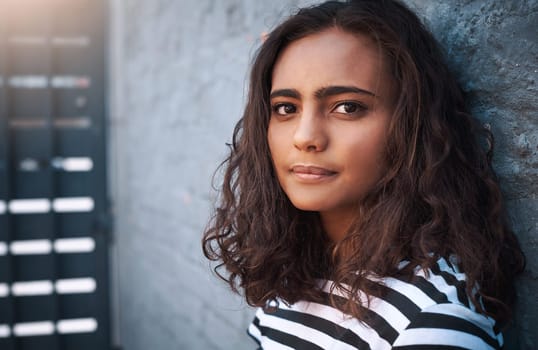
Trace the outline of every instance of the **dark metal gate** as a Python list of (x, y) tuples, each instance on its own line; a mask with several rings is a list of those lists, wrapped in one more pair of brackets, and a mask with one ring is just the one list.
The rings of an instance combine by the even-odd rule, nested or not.
[(0, 349), (53, 349), (109, 349), (107, 236), (108, 210), (106, 199), (104, 97), (104, 0), (0, 0)]

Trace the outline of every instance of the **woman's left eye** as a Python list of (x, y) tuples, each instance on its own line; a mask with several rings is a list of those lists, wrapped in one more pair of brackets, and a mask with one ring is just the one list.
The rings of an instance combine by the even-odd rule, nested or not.
[(345, 114), (351, 114), (364, 111), (368, 108), (358, 103), (354, 102), (342, 102), (344, 103), (339, 103), (333, 110), (333, 112)]

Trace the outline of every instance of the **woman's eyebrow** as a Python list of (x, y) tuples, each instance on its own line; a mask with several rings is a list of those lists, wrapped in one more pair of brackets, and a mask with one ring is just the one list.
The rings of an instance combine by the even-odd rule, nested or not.
[[(326, 97), (337, 95), (345, 93), (353, 93), (371, 95), (369, 96), (378, 97), (373, 92), (353, 86), (328, 86), (317, 89), (314, 96), (318, 99), (322, 99)], [(278, 97), (287, 97), (291, 98), (300, 99), (301, 98), (301, 94), (298, 90), (294, 89), (278, 89), (271, 92), (270, 97), (272, 99)]]
[(294, 89), (279, 89), (272, 92), (271, 91), (270, 98), (272, 99), (276, 97), (288, 97), (298, 99), (302, 98), (301, 97), (301, 95), (298, 90)]
[(345, 93), (353, 93), (371, 95), (369, 96), (377, 97), (373, 92), (353, 86), (330, 86), (326, 87), (322, 87), (315, 92), (315, 96), (319, 99), (322, 99), (326, 97), (337, 95)]

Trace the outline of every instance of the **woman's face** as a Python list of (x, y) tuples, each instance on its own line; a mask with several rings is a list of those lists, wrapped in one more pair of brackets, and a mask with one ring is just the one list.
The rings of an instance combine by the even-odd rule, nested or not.
[(393, 110), (393, 95), (390, 75), (386, 71), (384, 59), (375, 43), (366, 36), (355, 35), (334, 28), (294, 41), (282, 51), (274, 67), (272, 78), (271, 100), (272, 112), (268, 129), (268, 142), (275, 170), (282, 188), (293, 204), (299, 209), (319, 212), (326, 230), (332, 239), (338, 239), (344, 232), (356, 213), (357, 205), (365, 195), (382, 176), (384, 165), (382, 160), (389, 123)]

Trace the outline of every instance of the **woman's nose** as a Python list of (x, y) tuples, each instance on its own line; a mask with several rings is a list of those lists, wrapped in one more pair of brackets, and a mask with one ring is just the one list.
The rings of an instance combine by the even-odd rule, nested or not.
[(294, 146), (301, 151), (314, 152), (318, 152), (322, 151), (327, 147), (328, 141), (328, 137), (325, 124), (325, 118), (315, 111), (309, 111), (305, 109), (299, 118), (294, 135)]

